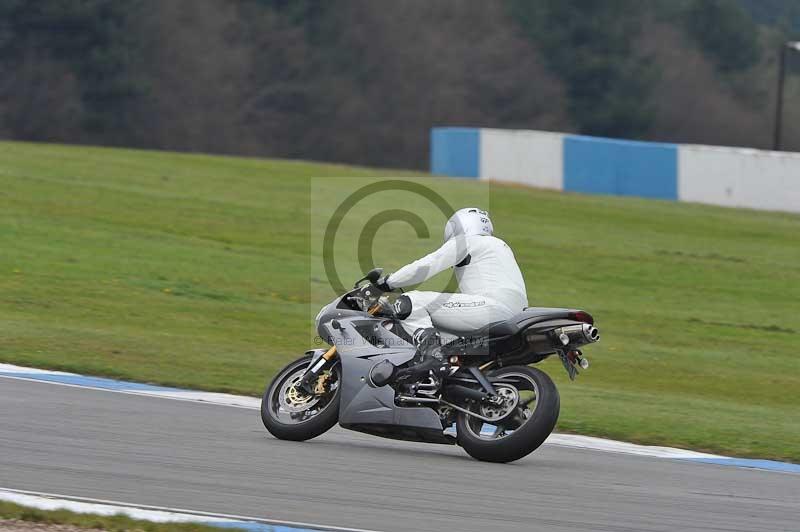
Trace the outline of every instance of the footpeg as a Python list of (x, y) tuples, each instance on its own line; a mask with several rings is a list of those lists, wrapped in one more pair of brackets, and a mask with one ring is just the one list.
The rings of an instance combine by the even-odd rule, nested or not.
[(396, 378), (395, 380), (406, 380), (416, 382), (429, 375), (432, 370), (437, 377), (446, 372), (448, 368), (447, 363), (431, 357), (415, 365), (397, 371)]

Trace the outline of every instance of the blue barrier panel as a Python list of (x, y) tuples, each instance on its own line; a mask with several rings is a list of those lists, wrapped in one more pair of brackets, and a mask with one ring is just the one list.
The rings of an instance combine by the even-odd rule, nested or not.
[(564, 190), (576, 192), (644, 197), (677, 200), (678, 191), (677, 174), (678, 145), (645, 142), (617, 140), (582, 136), (567, 136), (564, 140)]
[(430, 139), (431, 145), (431, 173), (451, 176), (477, 178), (480, 171), (480, 130), (476, 128), (443, 127), (431, 129)]

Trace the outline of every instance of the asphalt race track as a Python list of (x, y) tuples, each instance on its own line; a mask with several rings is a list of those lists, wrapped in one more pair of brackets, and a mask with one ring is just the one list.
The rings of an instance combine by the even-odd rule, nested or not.
[(338, 429), (305, 444), (274, 440), (262, 427), (257, 411), (0, 378), (0, 487), (203, 511), (385, 531), (427, 530), (480, 531), (540, 530), (555, 531), (684, 531), (688, 530), (743, 531), (800, 531), (800, 475), (549, 446), (514, 464), (502, 465), (475, 462), (457, 447), (399, 442), (371, 437)]

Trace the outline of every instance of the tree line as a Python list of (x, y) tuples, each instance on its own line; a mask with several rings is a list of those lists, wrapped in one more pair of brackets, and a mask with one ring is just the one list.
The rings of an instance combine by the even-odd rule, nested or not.
[[(465, 0), (105, 0), (0, 0), (0, 137), (310, 159), (399, 167), (427, 167), (429, 127), (441, 124), (553, 130), (636, 139), (768, 147), (773, 121), (777, 51), (781, 42), (798, 34), (800, 18), (791, 0), (603, 0), (496, 0), (488, 3)], [(800, 150), (800, 85), (795, 76), (788, 76), (786, 146)]]

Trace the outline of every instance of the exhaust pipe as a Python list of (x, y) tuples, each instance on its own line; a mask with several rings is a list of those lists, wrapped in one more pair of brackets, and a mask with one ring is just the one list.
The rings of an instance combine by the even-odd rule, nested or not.
[(563, 346), (572, 345), (580, 345), (597, 342), (600, 339), (599, 330), (591, 324), (585, 323), (583, 324), (566, 326), (554, 330), (553, 333)]

